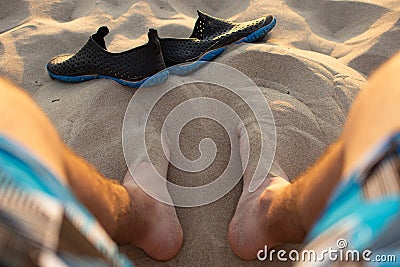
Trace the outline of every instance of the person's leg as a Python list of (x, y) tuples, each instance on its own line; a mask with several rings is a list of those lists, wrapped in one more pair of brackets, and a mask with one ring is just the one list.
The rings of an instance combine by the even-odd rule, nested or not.
[(166, 260), (172, 258), (178, 253), (183, 239), (182, 230), (173, 208), (158, 202), (147, 195), (138, 186), (130, 186), (128, 190), (119, 184), (106, 179), (88, 163), (68, 149), (62, 141), (54, 127), (46, 116), (27, 94), (8, 81), (0, 79), (0, 130), (1, 134), (22, 145), (34, 155), (65, 184), (69, 185), (77, 197), (93, 214), (117, 243), (131, 243), (144, 249), (151, 257), (161, 260)]
[[(81, 202), (95, 215), (106, 230), (115, 241), (119, 244), (132, 244), (141, 248), (151, 257), (158, 260), (167, 260), (173, 258), (179, 251), (183, 242), (183, 234), (182, 229), (176, 214), (175, 208), (162, 203), (146, 194), (131, 178), (130, 183), (123, 186), (118, 183), (105, 178), (89, 164), (71, 151), (66, 149), (64, 156), (66, 168), (67, 177), (73, 191)], [(153, 173), (149, 163), (141, 163), (135, 170), (134, 175), (139, 175), (145, 178), (157, 174)], [(125, 178), (131, 177), (131, 173), (128, 171)], [(165, 175), (168, 169), (165, 168)]]
[(0, 133), (19, 143), (25, 147), (41, 160), (41, 162), (61, 179), (64, 184), (66, 183), (65, 169), (62, 157), (63, 145), (59, 136), (49, 120), (32, 100), (29, 95), (24, 92), (9, 81), (0, 77)]
[[(266, 245), (270, 247), (278, 244), (285, 243), (301, 242), (320, 214), (335, 186), (341, 178), (352, 169), (366, 151), (386, 136), (400, 129), (400, 121), (397, 116), (400, 112), (400, 79), (398, 75), (400, 71), (400, 54), (397, 54), (394, 58), (384, 65), (373, 75), (357, 98), (352, 107), (341, 136), (314, 165), (291, 184), (279, 177), (267, 180), (262, 187), (250, 194), (245, 186), (228, 231), (229, 243), (235, 254), (244, 259), (255, 259), (258, 251)], [(244, 176), (244, 182), (252, 178)]]
[[(323, 208), (331, 190), (339, 179), (341, 175), (342, 163), (342, 147), (340, 142), (332, 145), (316, 164), (305, 173), (296, 179), (293, 185), (281, 177), (267, 178), (261, 186), (253, 193), (249, 193), (247, 185), (243, 187), (243, 191), (228, 230), (228, 237), (230, 245), (235, 254), (243, 259), (250, 260), (255, 259), (258, 251), (266, 245), (269, 247), (279, 244), (286, 243), (297, 243), (302, 241), (312, 222)], [(252, 177), (243, 176), (244, 184), (249, 183)]]

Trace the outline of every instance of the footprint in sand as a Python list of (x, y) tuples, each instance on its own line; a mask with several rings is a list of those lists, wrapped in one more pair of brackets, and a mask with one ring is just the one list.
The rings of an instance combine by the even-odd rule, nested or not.
[(94, 12), (98, 9), (106, 14), (111, 15), (114, 19), (126, 13), (132, 5), (139, 1), (121, 0), (106, 0), (102, 1), (98, 0), (91, 0), (79, 1), (78, 3), (68, 0), (64, 0), (52, 3), (49, 8), (47, 14), (57, 21), (62, 22), (66, 22), (70, 21), (87, 16)]
[(305, 18), (314, 33), (326, 39), (334, 41), (345, 41), (361, 34), (368, 30), (387, 10), (383, 7), (371, 3), (355, 1), (340, 1), (318, 0), (304, 0), (300, 1), (296, 0), (285, 0), (288, 6)]
[(222, 0), (217, 1), (213, 0), (199, 0), (189, 1), (171, 0), (167, 0), (168, 4), (174, 9), (180, 13), (184, 14), (191, 17), (197, 17), (196, 9), (198, 9), (217, 17), (221, 17), (228, 18), (245, 11), (248, 7), (251, 1), (247, 0), (240, 1)]
[(24, 1), (20, 0), (13, 1), (0, 1), (0, 33), (5, 32), (18, 26), (30, 15), (29, 6), (29, 2)]
[(386, 61), (399, 50), (399, 42), (393, 41), (394, 40), (400, 40), (400, 19), (398, 19), (390, 28), (389, 30), (383, 33), (377, 31), (375, 35), (379, 35), (379, 38), (375, 38), (376, 41), (373, 44), (366, 52), (362, 53), (349, 61), (347, 65), (359, 71), (368, 76), (382, 64)]

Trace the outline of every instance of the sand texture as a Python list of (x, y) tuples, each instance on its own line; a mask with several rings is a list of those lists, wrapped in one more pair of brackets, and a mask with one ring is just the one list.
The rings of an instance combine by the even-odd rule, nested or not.
[[(230, 46), (216, 61), (238, 69), (252, 79), (260, 88), (272, 111), (276, 125), (277, 147), (275, 159), (291, 180), (309, 167), (339, 135), (352, 102), (369, 75), (383, 62), (400, 49), (400, 2), (396, 0), (330, 0), (219, 0), (195, 0), (191, 1), (165, 0), (134, 1), (122, 0), (92, 0), (80, 1), (58, 0), (0, 0), (0, 74), (6, 76), (29, 92), (51, 119), (68, 145), (110, 179), (122, 180), (127, 170), (122, 147), (122, 125), (126, 109), (135, 91), (110, 80), (95, 80), (77, 84), (69, 84), (50, 79), (45, 68), (46, 63), (56, 55), (76, 52), (101, 25), (108, 25), (110, 32), (106, 39), (108, 51), (119, 52), (146, 43), (148, 28), (157, 28), (161, 37), (189, 37), (197, 17), (196, 9), (230, 20), (247, 21), (270, 13), (277, 18), (277, 25), (263, 42)], [(120, 247), (138, 266), (266, 266), (266, 262), (242, 261), (233, 254), (227, 242), (227, 230), (242, 189), (242, 182), (215, 203), (195, 208), (176, 208), (185, 236), (183, 248), (176, 258), (166, 262), (156, 262), (139, 249), (129, 246)], [(223, 172), (229, 159), (230, 147), (229, 139), (223, 128), (213, 121), (199, 118), (186, 125), (179, 138), (181, 152), (192, 161), (199, 157), (199, 142), (204, 138), (210, 138), (215, 142), (218, 152), (214, 161), (206, 170), (196, 173), (185, 172), (171, 165), (168, 172), (168, 180), (182, 185), (197, 186), (214, 180)], [(155, 131), (149, 135), (157, 140), (159, 121), (179, 102), (192, 97), (208, 96), (235, 104), (235, 99), (216, 86), (190, 85), (173, 92), (151, 119), (154, 123)], [(271, 263), (267, 266), (287, 266), (289, 263)], [(250, 113), (243, 109), (240, 114), (246, 118)], [(137, 151), (138, 159), (145, 151)]]

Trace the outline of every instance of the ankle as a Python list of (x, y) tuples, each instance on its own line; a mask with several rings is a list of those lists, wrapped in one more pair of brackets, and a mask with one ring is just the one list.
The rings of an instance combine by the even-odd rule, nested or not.
[(296, 200), (293, 196), (293, 184), (288, 184), (271, 200), (270, 200), (268, 212), (266, 218), (266, 227), (268, 230), (269, 238), (275, 241), (274, 245), (286, 243), (301, 243), (306, 235), (306, 232), (301, 222), (302, 222), (301, 218), (299, 214), (297, 205)]
[(127, 229), (131, 229), (133, 222), (133, 218), (132, 199), (129, 193), (125, 187), (121, 186), (120, 190), (114, 191), (116, 192), (116, 196), (114, 200), (116, 204), (114, 207), (112, 219), (113, 223), (110, 227), (108, 227), (107, 231), (114, 241), (115, 241), (119, 244), (127, 243), (129, 238), (127, 234)]

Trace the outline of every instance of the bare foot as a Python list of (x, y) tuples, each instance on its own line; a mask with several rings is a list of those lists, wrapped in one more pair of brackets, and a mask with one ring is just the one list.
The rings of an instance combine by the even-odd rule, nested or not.
[[(277, 198), (279, 194), (285, 190), (290, 184), (287, 180), (281, 177), (269, 177), (252, 193), (249, 192), (249, 185), (252, 177), (250, 169), (246, 169), (243, 176), (244, 182), (243, 191), (238, 203), (236, 211), (230, 223), (228, 231), (228, 237), (229, 243), (234, 253), (239, 257), (246, 260), (251, 260), (257, 258), (257, 252), (266, 245), (269, 247), (279, 244), (281, 234), (279, 229), (273, 229), (274, 227), (269, 223), (268, 216), (271, 206), (272, 201)], [(247, 136), (243, 128), (238, 128), (240, 151), (243, 166), (247, 162), (246, 158), (248, 157), (249, 145), (246, 141)]]
[(131, 215), (130, 219), (124, 220), (129, 222), (129, 223), (117, 240), (124, 243), (131, 243), (141, 248), (151, 257), (158, 260), (169, 260), (176, 256), (180, 249), (183, 243), (183, 232), (174, 207), (163, 203), (152, 197), (142, 190), (135, 180), (132, 175), (139, 181), (141, 186), (147, 188), (155, 183), (160, 190), (156, 192), (163, 194), (164, 199), (171, 203), (172, 202), (165, 183), (160, 186), (157, 181), (157, 177), (161, 176), (166, 178), (168, 169), (170, 152), (166, 138), (162, 135), (162, 146), (156, 166), (146, 162), (139, 163), (138, 166), (131, 168), (132, 173), (128, 170), (124, 180), (123, 184), (130, 196), (130, 212), (126, 213)]
[[(130, 210), (124, 220), (125, 222), (120, 232), (113, 237), (119, 244), (130, 243), (141, 248), (151, 257), (158, 260), (168, 260), (174, 257), (179, 251), (183, 242), (183, 232), (174, 207), (163, 203), (153, 198), (143, 191), (136, 183), (128, 170), (124, 180), (124, 185), (130, 196)], [(145, 162), (139, 164), (135, 171), (134, 175), (140, 175), (144, 176), (153, 175), (152, 171), (153, 169), (150, 164)]]
[(265, 246), (271, 247), (280, 243), (281, 234), (279, 229), (272, 229), (269, 224), (268, 217), (271, 201), (279, 195), (290, 183), (281, 177), (274, 177), (272, 178), (267, 178), (264, 182), (255, 192), (249, 193), (248, 188), (244, 186), (243, 191), (238, 203), (236, 211), (229, 226), (228, 235), (229, 244), (236, 255), (241, 258), (247, 260), (254, 260), (257, 256), (257, 252)]
[[(141, 248), (151, 257), (158, 260), (168, 260), (176, 256), (182, 246), (183, 240), (183, 232), (174, 207), (160, 202), (147, 194), (135, 183), (131, 175), (128, 170), (124, 181), (130, 180), (124, 184), (130, 195), (132, 210), (134, 210), (129, 229), (125, 229), (124, 233), (117, 239), (117, 242), (124, 243), (131, 243)], [(151, 175), (152, 168), (149, 163), (140, 163), (135, 172), (135, 175)]]

